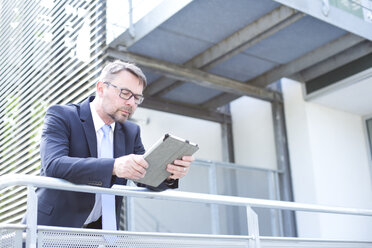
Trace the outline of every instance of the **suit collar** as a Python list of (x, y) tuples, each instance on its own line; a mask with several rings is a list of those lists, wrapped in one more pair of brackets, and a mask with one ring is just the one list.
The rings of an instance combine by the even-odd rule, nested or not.
[(97, 157), (97, 141), (95, 129), (90, 108), (90, 102), (94, 100), (95, 96), (91, 96), (83, 102), (80, 107), (80, 117), (85, 134), (88, 144), (91, 156), (93, 157)]
[[(88, 144), (90, 152), (93, 158), (98, 156), (97, 149), (97, 138), (90, 107), (90, 103), (94, 100), (95, 96), (91, 96), (83, 102), (80, 106), (80, 116)], [(125, 132), (125, 125), (121, 123), (116, 122), (114, 132), (114, 158), (126, 155), (129, 151), (126, 151), (126, 145), (125, 147), (126, 141), (122, 142), (126, 139)]]
[(90, 97), (85, 100), (85, 101), (81, 103), (80, 108), (80, 118), (82, 121), (86, 121), (90, 119), (92, 119), (90, 107), (90, 102), (92, 102), (94, 100), (95, 96), (90, 96)]

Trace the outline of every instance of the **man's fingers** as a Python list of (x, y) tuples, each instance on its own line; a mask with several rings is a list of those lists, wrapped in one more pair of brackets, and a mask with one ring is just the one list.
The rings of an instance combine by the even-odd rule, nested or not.
[(140, 166), (136, 165), (132, 165), (127, 167), (127, 174), (126, 178), (131, 179), (140, 179), (144, 177), (146, 173), (146, 170)]
[(183, 156), (182, 159), (183, 161), (192, 162), (195, 160), (194, 156)]
[(135, 163), (146, 169), (147, 167), (148, 169), (148, 164), (146, 160), (144, 159), (142, 155), (133, 155), (133, 159)]
[(146, 173), (146, 168), (148, 167), (148, 163), (144, 160), (142, 155), (133, 155), (132, 153), (132, 155), (120, 157), (115, 160), (114, 168), (113, 172), (116, 176), (124, 178), (133, 179), (140, 179), (144, 177)]
[(138, 171), (134, 170), (132, 174), (132, 179), (140, 179), (144, 177), (146, 173), (146, 171), (143, 173), (142, 173)]
[(190, 165), (191, 163), (187, 161), (181, 160), (175, 160), (174, 163), (176, 165), (184, 167), (190, 167)]
[(140, 155), (134, 155), (133, 157), (134, 163), (132, 166), (132, 167), (135, 171), (136, 172), (134, 176), (137, 177), (133, 179), (139, 179), (144, 177), (146, 173), (146, 169), (148, 168), (148, 164), (146, 160)]
[(171, 178), (174, 179), (182, 178), (183, 177), (187, 174), (188, 170), (188, 168), (186, 167), (179, 166), (172, 164), (168, 164), (167, 167), (167, 171), (171, 173), (172, 174)]
[(167, 171), (171, 173), (172, 175), (167, 178), (172, 179), (178, 179), (184, 177), (188, 173), (191, 163), (196, 159), (192, 156), (184, 156), (183, 155), (182, 160), (176, 160), (172, 163), (174, 164), (168, 164), (167, 167)]
[(142, 178), (146, 173), (146, 169), (141, 166), (137, 164), (136, 164), (132, 166), (132, 169), (137, 172), (141, 175), (143, 175)]

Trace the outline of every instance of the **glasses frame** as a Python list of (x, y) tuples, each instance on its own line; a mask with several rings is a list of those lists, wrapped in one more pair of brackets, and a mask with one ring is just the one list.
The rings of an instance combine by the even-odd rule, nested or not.
[[(130, 90), (126, 88), (121, 88), (109, 82), (105, 81), (103, 83), (108, 85), (120, 90), (119, 97), (123, 99), (124, 100), (130, 100), (133, 96), (134, 98), (134, 102), (138, 105), (142, 103), (144, 99), (144, 96), (140, 94), (135, 94)], [(124, 97), (125, 93), (122, 92), (124, 91), (131, 94), (128, 98)]]

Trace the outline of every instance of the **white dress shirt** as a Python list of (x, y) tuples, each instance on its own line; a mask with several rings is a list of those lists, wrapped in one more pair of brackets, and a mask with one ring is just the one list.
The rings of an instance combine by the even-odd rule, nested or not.
[[(106, 124), (104, 122), (97, 113), (93, 102), (91, 102), (90, 105), (91, 112), (94, 125), (96, 133), (97, 143), (97, 154), (99, 159), (101, 156), (101, 143), (103, 136), (103, 132), (101, 128)], [(84, 224), (88, 224), (95, 221), (99, 219), (99, 218), (102, 214), (102, 209), (101, 194), (96, 194), (95, 199), (95, 204), (90, 214), (86, 220)], [(109, 134), (109, 138), (112, 145), (113, 145), (113, 134), (115, 126), (115, 122), (111, 124), (110, 123), (111, 129)]]

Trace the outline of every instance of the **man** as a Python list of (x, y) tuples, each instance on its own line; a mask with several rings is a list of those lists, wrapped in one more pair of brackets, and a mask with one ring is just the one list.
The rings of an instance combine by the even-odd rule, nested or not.
[[(139, 179), (145, 176), (148, 165), (141, 154), (145, 153), (141, 140), (139, 126), (126, 120), (133, 114), (137, 107), (143, 100), (143, 90), (146, 85), (146, 79), (142, 71), (136, 65), (115, 60), (104, 68), (96, 85), (96, 97), (90, 97), (81, 104), (64, 106), (58, 105), (50, 107), (46, 113), (41, 142), (41, 175), (64, 179), (77, 184), (84, 184), (110, 188), (114, 184), (120, 184), (125, 185), (128, 179)], [(93, 194), (47, 189), (40, 188), (37, 192), (38, 198), (38, 225), (98, 228), (102, 228), (102, 212), (105, 218), (106, 205), (109, 200), (105, 200), (107, 195)], [(167, 170), (172, 175), (156, 188), (148, 187), (154, 190), (161, 190), (178, 187), (178, 179), (183, 177), (188, 173), (190, 163), (195, 159), (191, 156), (185, 156), (181, 160), (177, 160), (172, 164), (167, 165)], [(116, 212), (116, 229), (118, 226), (122, 197), (116, 196), (111, 213)]]

